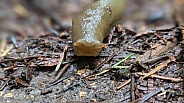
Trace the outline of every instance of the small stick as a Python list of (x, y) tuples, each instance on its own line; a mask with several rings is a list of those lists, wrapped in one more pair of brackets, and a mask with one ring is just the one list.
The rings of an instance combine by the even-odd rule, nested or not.
[(125, 50), (127, 51), (140, 53), (145, 53), (146, 51), (145, 50), (135, 49), (137, 48), (129, 49), (126, 48)]
[(143, 103), (150, 98), (158, 93), (162, 91), (164, 91), (164, 87), (161, 87), (151, 92), (142, 98), (141, 97), (140, 103)]
[(66, 44), (64, 49), (62, 53), (62, 56), (59, 61), (56, 67), (55, 72), (57, 72), (58, 71), (63, 60), (64, 56), (65, 53), (68, 48), (68, 44)]
[(112, 66), (112, 68), (116, 67), (117, 66), (128, 59), (134, 55), (134, 53), (133, 53), (129, 55), (125, 58)]
[(104, 70), (101, 72), (95, 75), (97, 76), (101, 75), (111, 70), (109, 69), (111, 68), (125, 68), (126, 69), (130, 67), (131, 66), (117, 66), (128, 59), (135, 54), (133, 53), (129, 55), (128, 56), (120, 61), (109, 68), (105, 70)]
[(3, 33), (5, 34), (2, 34), (2, 36), (0, 48), (0, 55), (3, 51), (4, 53), (5, 48), (7, 43), (6, 44), (7, 40), (6, 41), (7, 34)]
[(168, 88), (166, 87), (167, 88), (161, 87), (151, 92), (142, 98), (139, 98), (129, 103), (143, 103), (150, 98), (155, 95), (162, 91), (165, 91), (163, 90)]
[(157, 32), (155, 31), (149, 30), (151, 31), (147, 31), (139, 33), (138, 33), (134, 36), (133, 37), (133, 38), (137, 38), (143, 36), (144, 35), (146, 35)]
[(131, 80), (131, 100), (134, 101), (135, 99), (135, 77), (136, 76), (132, 75)]
[(2, 53), (3, 53), (5, 49), (7, 42), (6, 37), (7, 39), (7, 34), (2, 34), (2, 40), (1, 38), (2, 41), (0, 45), (0, 56), (1, 54)]
[(142, 62), (143, 64), (147, 63), (151, 63), (149, 64), (154, 63), (165, 58), (168, 58), (168, 55), (164, 55), (162, 56), (161, 56), (153, 58), (147, 60)]
[(128, 80), (124, 82), (115, 89), (118, 90), (120, 89), (131, 82), (131, 79), (128, 79)]
[[(155, 78), (157, 78), (165, 80), (170, 80), (174, 82), (179, 82), (183, 81), (183, 79), (177, 78), (168, 77), (156, 75), (152, 74), (154, 75), (150, 75), (150, 77)], [(135, 72), (137, 73), (134, 74), (136, 74), (144, 76), (149, 74), (147, 73)]]
[(0, 86), (0, 91), (2, 91), (10, 80), (11, 77), (7, 77), (9, 78), (4, 82), (5, 83)]
[(153, 34), (161, 40), (163, 40), (166, 45), (166, 43), (167, 41), (164, 39), (159, 35), (155, 32)]
[[(0, 63), (3, 63), (3, 62), (9, 62), (9, 61), (20, 61), (25, 59), (33, 59), (33, 58), (38, 58), (38, 57), (41, 57), (43, 55), (29, 56), (29, 57), (25, 57), (25, 58), (13, 58), (13, 59), (5, 59), (5, 60), (2, 60), (0, 59)], [(13, 45), (12, 45), (13, 46)], [(44, 56), (44, 55), (43, 56)]]
[(109, 58), (101, 63), (100, 62), (100, 66), (99, 64), (93, 71), (92, 74), (103, 65), (113, 58), (115, 54), (114, 52)]
[(11, 44), (8, 49), (3, 52), (0, 57), (4, 57), (5, 56), (10, 52), (13, 47), (13, 45)]
[(70, 65), (70, 63), (67, 64), (62, 68), (58, 74), (55, 79), (55, 81), (59, 79), (66, 71), (67, 69)]
[(47, 85), (46, 88), (48, 88), (59, 83), (64, 80), (68, 78), (69, 76), (61, 78), (59, 80), (55, 81), (54, 82)]
[[(113, 53), (108, 59), (102, 62), (94, 69), (92, 73), (82, 78), (90, 77), (91, 76), (95, 76), (93, 75), (96, 70), (98, 69), (104, 64), (110, 60), (114, 57), (115, 53)], [(107, 73), (109, 71), (108, 69)], [(99, 72), (98, 74), (100, 75)]]
[(16, 65), (14, 65), (4, 68), (4, 72), (5, 71), (11, 70), (16, 67)]
[(154, 69), (152, 70), (143, 77), (142, 80), (147, 77), (155, 73), (164, 67), (168, 65), (167, 64), (171, 62), (171, 60), (170, 59), (166, 60), (166, 61), (162, 63)]

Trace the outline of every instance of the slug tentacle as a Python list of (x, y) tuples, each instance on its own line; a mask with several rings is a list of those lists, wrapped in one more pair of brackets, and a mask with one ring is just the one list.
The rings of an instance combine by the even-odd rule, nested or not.
[(110, 28), (114, 21), (116, 21), (121, 18), (121, 17), (123, 13), (123, 9), (125, 0), (98, 0), (85, 8), (84, 10), (75, 16), (73, 17), (72, 24), (72, 40), (75, 54), (78, 56), (97, 56), (101, 50), (101, 48), (105, 47), (105, 45), (106, 44), (102, 43), (104, 38), (107, 36), (106, 34), (109, 28)]

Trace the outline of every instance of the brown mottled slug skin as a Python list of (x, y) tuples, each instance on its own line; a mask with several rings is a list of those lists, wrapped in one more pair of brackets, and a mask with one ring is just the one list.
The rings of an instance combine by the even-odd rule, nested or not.
[(120, 20), (123, 14), (125, 0), (98, 0), (85, 8), (83, 11), (73, 17), (72, 22), (72, 41), (74, 49), (74, 51), (77, 56), (95, 56), (99, 55), (100, 50), (101, 52), (102, 47), (105, 47), (105, 44), (102, 43), (104, 38), (105, 38), (108, 30), (115, 21)]

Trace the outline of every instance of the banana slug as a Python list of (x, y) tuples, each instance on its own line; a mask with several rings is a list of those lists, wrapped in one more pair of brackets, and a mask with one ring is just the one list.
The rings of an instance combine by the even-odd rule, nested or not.
[(102, 43), (104, 38), (107, 36), (107, 32), (108, 30), (113, 24), (121, 19), (123, 14), (125, 2), (127, 0), (98, 0), (85, 8), (84, 9), (84, 10), (77, 14), (72, 18), (72, 42), (75, 54), (78, 56), (97, 56), (103, 47), (105, 47), (105, 45), (106, 44)]

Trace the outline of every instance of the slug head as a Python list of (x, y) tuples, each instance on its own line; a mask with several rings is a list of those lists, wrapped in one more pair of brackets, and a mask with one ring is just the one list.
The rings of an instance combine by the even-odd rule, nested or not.
[(76, 55), (79, 56), (95, 56), (99, 55), (99, 53), (103, 47), (106, 47), (106, 45), (98, 41), (91, 42), (87, 42), (86, 40), (79, 39), (78, 41), (73, 44), (74, 50)]

